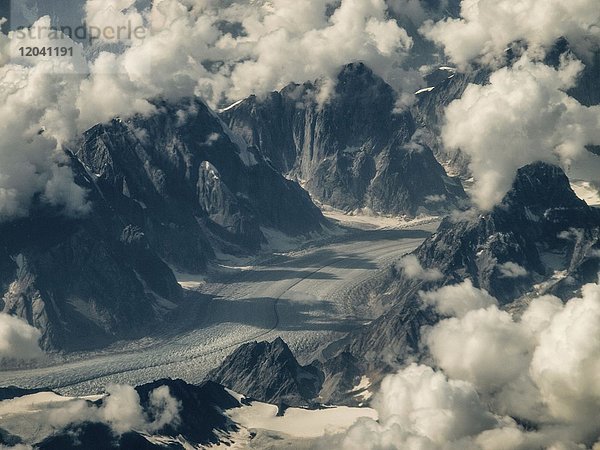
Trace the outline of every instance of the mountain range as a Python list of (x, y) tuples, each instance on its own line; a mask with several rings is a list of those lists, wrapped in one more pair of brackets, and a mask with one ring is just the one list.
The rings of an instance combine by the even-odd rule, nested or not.
[(396, 95), (391, 87), (361, 62), (344, 66), (335, 81), (335, 87), (327, 100), (320, 100), (319, 93), (325, 88), (322, 81), (300, 85), (290, 84), (280, 91), (271, 93), (265, 99), (252, 96), (220, 112), (224, 121), (250, 145), (256, 146), (283, 175), (299, 180), (313, 198), (322, 203), (345, 211), (364, 210), (387, 214), (414, 216), (421, 212), (439, 212), (459, 206), (464, 203), (465, 195), (459, 180), (448, 176), (427, 145), (414, 139), (417, 125), (411, 111), (400, 109)]
[[(422, 303), (421, 292), (469, 282), (498, 300), (499, 307), (518, 316), (537, 295), (552, 294), (564, 301), (578, 294), (584, 284), (597, 282), (600, 269), (600, 211), (578, 198), (562, 168), (541, 161), (521, 167), (503, 201), (487, 213), (471, 209), (461, 180), (446, 171), (469, 178), (468, 160), (460, 153), (446, 154), (440, 139), (446, 105), (460, 97), (469, 83), (487, 84), (490, 72), (481, 68), (466, 75), (451, 67), (438, 68), (424, 78), (430, 86), (416, 93), (416, 105), (404, 109), (392, 87), (361, 62), (344, 66), (330, 87), (324, 80), (290, 85), (262, 97), (250, 96), (216, 113), (198, 97), (173, 102), (154, 99), (154, 112), (95, 125), (69, 143), (65, 151), (76, 184), (85, 189), (90, 209), (84, 216), (70, 217), (36, 197), (29, 216), (0, 223), (0, 311), (23, 319), (40, 331), (43, 350), (66, 353), (104, 348), (114, 342), (142, 337), (176, 313), (187, 292), (178, 282), (178, 274), (207, 274), (223, 259), (256, 257), (268, 246), (271, 231), (306, 240), (342, 230), (324, 217), (319, 206), (343, 211), (409, 217), (444, 215), (439, 228), (409, 255), (395, 255), (392, 263), (361, 284), (361, 292), (383, 314), (334, 341), (324, 341), (313, 359), (300, 361), (282, 338), (261, 342), (252, 340), (237, 347), (197, 385), (167, 378), (135, 387), (141, 415), (156, 426), (116, 434), (108, 421), (80, 420), (42, 436), (36, 444), (39, 449), (94, 448), (155, 449), (232, 444), (231, 435), (240, 431), (230, 411), (260, 403), (276, 405), (280, 416), (291, 407), (316, 410), (331, 405), (365, 406), (381, 379), (411, 362), (426, 360), (420, 329), (438, 323), (441, 315)], [(570, 92), (584, 104), (597, 104), (598, 54)], [(0, 401), (53, 392), (0, 387)], [(161, 423), (154, 407), (159, 399), (163, 408), (177, 404), (177, 419)], [(19, 445), (22, 439), (0, 425), (0, 445)], [(93, 411), (106, 409), (110, 396), (84, 401)], [(420, 268), (417, 274), (406, 267), (407, 257)], [(569, 51), (568, 44), (558, 44), (558, 55)]]
[(346, 210), (364, 209), (391, 214), (413, 215), (423, 212), (437, 212), (463, 205), (466, 197), (459, 180), (448, 177), (428, 147), (414, 142), (415, 121), (410, 111), (396, 111), (394, 90), (363, 64), (349, 64), (340, 72), (332, 99), (321, 106), (316, 99), (316, 84), (291, 85), (263, 100), (252, 96), (218, 116), (201, 99), (189, 98), (174, 104), (157, 99), (154, 113), (95, 125), (70, 143), (66, 151), (77, 184), (86, 190), (91, 212), (83, 217), (67, 218), (60, 211), (37, 200), (28, 218), (2, 223), (1, 311), (23, 318), (42, 332), (41, 344), (45, 350), (79, 350), (103, 347), (117, 340), (138, 337), (176, 308), (183, 295), (173, 272), (203, 273), (218, 255), (256, 255), (267, 242), (265, 230), (274, 230), (293, 237), (323, 232), (329, 225), (306, 191), (290, 177), (301, 182), (315, 200)]

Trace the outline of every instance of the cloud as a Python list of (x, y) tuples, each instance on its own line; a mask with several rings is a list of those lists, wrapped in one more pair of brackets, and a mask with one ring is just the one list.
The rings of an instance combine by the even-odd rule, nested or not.
[(402, 258), (398, 263), (398, 267), (402, 269), (405, 275), (409, 278), (414, 279), (418, 279), (426, 281), (435, 281), (441, 279), (444, 275), (437, 269), (424, 269), (421, 265), (418, 259), (415, 255), (409, 255)]
[(165, 426), (169, 424), (175, 425), (179, 423), (180, 419), (179, 413), (181, 408), (181, 404), (178, 400), (171, 396), (169, 386), (160, 386), (149, 393), (149, 410), (150, 414), (153, 419), (149, 426), (150, 431), (160, 430)]
[[(320, 77), (334, 78), (342, 65), (355, 61), (363, 61), (397, 88), (402, 81), (394, 75), (412, 45), (412, 39), (395, 21), (386, 17), (387, 6), (383, 0), (342, 0), (339, 6), (330, 16), (326, 16), (327, 2), (320, 0), (311, 0), (310, 4), (280, 1), (273, 2), (272, 10), (252, 7), (249, 17), (241, 21), (249, 35), (242, 38), (221, 40), (217, 45), (227, 45), (230, 49), (240, 53), (245, 57), (230, 65), (231, 75), (231, 87), (225, 95), (231, 99), (240, 99), (252, 93), (263, 94), (287, 84), (291, 81), (300, 82), (313, 80)], [(250, 42), (249, 52), (244, 51), (244, 45)], [(235, 62), (236, 58), (223, 58)]]
[(136, 390), (128, 385), (109, 385), (106, 389), (107, 395), (99, 407), (83, 400), (76, 400), (69, 402), (64, 406), (53, 408), (48, 411), (46, 420), (55, 429), (62, 429), (70, 425), (88, 422), (104, 423), (109, 426), (115, 434), (119, 435), (132, 430), (147, 432), (157, 431), (168, 424), (177, 424), (180, 419), (179, 413), (181, 408), (179, 401), (171, 396), (169, 388), (162, 385), (149, 393), (149, 408), (145, 412), (140, 403), (140, 398)]
[[(416, 80), (399, 76), (400, 65), (412, 46), (412, 40), (396, 21), (387, 17), (387, 4), (382, 0), (343, 0), (333, 9), (329, 0), (312, 0), (302, 3), (284, 1), (198, 2), (190, 9), (185, 2), (175, 0), (159, 0), (147, 12), (128, 8), (115, 20), (122, 21), (130, 18), (135, 23), (144, 17), (147, 31), (144, 39), (127, 47), (123, 54), (99, 56), (106, 59), (106, 63), (97, 62), (92, 69), (92, 80), (127, 87), (127, 98), (145, 99), (158, 95), (168, 98), (197, 94), (214, 107), (224, 100), (237, 100), (253, 94), (263, 95), (293, 82), (313, 81), (318, 78), (334, 79), (341, 67), (349, 62), (363, 61), (397, 88)], [(105, 13), (100, 2), (90, 1), (88, 5), (88, 21), (111, 19), (115, 12)], [(227, 24), (238, 32), (223, 31), (223, 24)]]
[[(88, 208), (84, 191), (74, 183), (73, 176), (61, 146), (72, 136), (77, 84), (72, 86), (65, 83), (64, 75), (53, 75), (53, 71), (60, 69), (74, 73), (74, 69), (59, 59), (55, 61), (42, 59), (33, 66), (10, 64), (0, 66), (0, 221), (27, 214), (34, 195), (40, 194), (42, 200), (52, 205), (61, 206), (67, 214), (76, 216), (87, 212)], [(42, 27), (51, 25), (47, 17), (38, 21), (36, 26)], [(0, 40), (8, 40), (5, 35), (0, 34)]]
[(463, 317), (444, 320), (430, 330), (426, 337), (426, 341), (437, 364), (451, 377), (468, 381), (489, 391), (493, 390), (514, 380), (525, 370), (529, 362), (530, 336), (515, 323), (507, 312), (499, 310), (497, 306), (490, 306), (486, 308), (467, 312)]
[(443, 142), (448, 150), (459, 149), (470, 157), (470, 167), (476, 182), (471, 194), (475, 204), (486, 211), (498, 203), (510, 188), (517, 169), (525, 165), (539, 160), (562, 165), (567, 168), (572, 162), (586, 153), (585, 145), (600, 143), (600, 106), (585, 107), (566, 94), (565, 90), (572, 86), (583, 65), (575, 60), (564, 60), (558, 69), (534, 62), (525, 55), (513, 67), (500, 69), (491, 75), (490, 83), (486, 85), (469, 85), (460, 99), (454, 101), (447, 107), (442, 134)]
[(356, 423), (347, 433), (339, 447), (349, 450), (356, 449), (434, 449), (443, 448), (447, 443), (460, 440), (498, 426), (498, 418), (489, 412), (481, 400), (473, 385), (463, 381), (449, 380), (445, 375), (426, 366), (413, 364), (405, 369), (384, 379), (372, 406), (378, 411), (379, 420), (364, 419)]
[[(600, 367), (600, 284), (588, 284), (582, 288), (581, 296), (564, 303), (556, 297), (544, 296), (533, 299), (519, 319), (493, 305), (467, 311), (457, 308), (458, 317), (449, 318), (421, 331), (436, 369), (414, 364), (384, 379), (372, 405), (378, 412), (379, 420), (362, 419), (345, 433), (332, 439), (342, 449), (409, 449), (446, 450), (463, 449), (484, 450), (548, 448), (557, 449), (597, 448), (600, 434), (597, 412), (600, 408), (600, 380), (597, 375)], [(449, 303), (461, 290), (450, 291), (444, 288), (429, 294), (437, 304), (444, 304), (444, 294), (449, 293)], [(460, 288), (470, 297), (478, 294), (466, 284)], [(480, 291), (484, 304), (490, 301), (487, 293)], [(528, 423), (527, 430), (518, 424), (521, 420)]]
[(600, 425), (592, 418), (600, 408), (600, 384), (596, 373), (600, 365), (600, 333), (597, 324), (600, 319), (600, 285), (590, 284), (583, 287), (581, 297), (572, 299), (565, 304), (554, 296), (543, 296), (532, 301), (519, 320), (493, 306), (468, 313), (463, 317), (444, 320), (428, 331), (425, 337), (434, 361), (449, 377), (470, 382), (482, 393), (490, 398), (498, 413), (524, 418), (538, 424), (547, 436), (567, 442), (595, 442), (600, 434)]
[(527, 276), (528, 274), (527, 270), (523, 267), (516, 263), (512, 262), (507, 262), (500, 265), (498, 265), (498, 270), (499, 268), (502, 277), (509, 278), (518, 278)]
[[(344, 64), (362, 60), (399, 90), (408, 83), (411, 94), (422, 80), (414, 71), (404, 70), (401, 65), (412, 45), (412, 40), (389, 14), (385, 0), (344, 0), (335, 4), (327, 0), (291, 2), (285, 0), (226, 2), (207, 0), (159, 0), (148, 4), (131, 0), (87, 0), (85, 7), (85, 19), (90, 27), (142, 27), (144, 37), (115, 43), (103, 38), (95, 41), (91, 50), (63, 36), (61, 40), (50, 40), (49, 29), (52, 24), (49, 16), (41, 17), (32, 27), (36, 32), (44, 30), (34, 41), (23, 33), (0, 34), (0, 205), (0, 221), (27, 215), (34, 197), (63, 208), (66, 214), (78, 216), (89, 210), (84, 191), (75, 184), (63, 152), (64, 146), (89, 127), (117, 116), (146, 115), (155, 111), (149, 100), (159, 97), (172, 102), (195, 94), (214, 107), (225, 101), (237, 100), (252, 94), (262, 95), (294, 81), (303, 82), (323, 78), (322, 85), (330, 90), (319, 93), (322, 102), (331, 91), (335, 76)], [(74, 47), (75, 58), (43, 57), (26, 59), (15, 57), (18, 47), (23, 45), (56, 46)], [(399, 106), (404, 107), (411, 102), (413, 95), (399, 95)]]
[(557, 418), (575, 422), (591, 428), (590, 432), (599, 432), (600, 426), (593, 418), (600, 409), (600, 379), (598, 375), (600, 368), (600, 330), (598, 326), (600, 322), (600, 285), (585, 285), (582, 291), (582, 297), (570, 300), (564, 307), (553, 315), (548, 326), (540, 333), (539, 344), (534, 351), (530, 371), (531, 376), (539, 388), (542, 396), (552, 415)]
[(18, 318), (4, 313), (0, 313), (0, 361), (3, 359), (28, 360), (40, 357), (43, 353), (39, 346), (38, 342), (41, 336), (40, 331)]
[(581, 53), (586, 53), (600, 41), (600, 8), (595, 0), (580, 0), (567, 2), (560, 0), (523, 0), (516, 3), (509, 0), (462, 0), (460, 18), (446, 18), (438, 22), (428, 21), (420, 30), (425, 36), (444, 48), (446, 54), (452, 62), (463, 67), (474, 61), (489, 63), (502, 57), (506, 48), (518, 41), (526, 43), (531, 51), (547, 49), (560, 37), (564, 37)]
[(435, 307), (437, 311), (444, 315), (462, 317), (470, 311), (497, 305), (497, 300), (486, 291), (474, 287), (471, 281), (467, 279), (462, 283), (443, 287), (437, 290), (419, 293), (421, 299), (424, 303)]

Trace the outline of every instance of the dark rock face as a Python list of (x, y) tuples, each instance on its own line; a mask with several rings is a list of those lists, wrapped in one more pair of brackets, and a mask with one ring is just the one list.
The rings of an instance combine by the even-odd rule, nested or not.
[(158, 102), (156, 114), (123, 121), (119, 119), (91, 128), (72, 147), (75, 153), (68, 153), (76, 182), (88, 192), (89, 214), (78, 218), (66, 218), (60, 211), (38, 202), (29, 217), (0, 224), (0, 285), (3, 294), (0, 311), (19, 316), (42, 331), (42, 346), (46, 349), (77, 350), (101, 347), (115, 340), (136, 337), (176, 307), (182, 292), (168, 264), (184, 271), (196, 273), (205, 269), (208, 260), (214, 257), (213, 247), (225, 252), (248, 254), (257, 250), (265, 240), (260, 227), (268, 227), (293, 235), (320, 230), (326, 221), (306, 193), (295, 183), (285, 179), (266, 162), (257, 151), (242, 144), (200, 100), (195, 99), (172, 105)]
[(311, 364), (322, 371), (324, 375), (324, 380), (319, 395), (319, 401), (324, 404), (349, 405), (354, 405), (358, 403), (354, 389), (359, 383), (362, 377), (361, 365), (350, 352), (344, 351), (335, 356), (326, 360), (325, 362), (316, 361)]
[[(565, 299), (571, 298), (584, 283), (597, 282), (600, 266), (600, 259), (596, 250), (600, 248), (600, 210), (588, 207), (571, 189), (567, 177), (558, 167), (543, 163), (534, 163), (519, 170), (511, 191), (507, 194), (502, 203), (491, 212), (455, 222), (445, 219), (435, 234), (426, 240), (414, 253), (424, 268), (441, 270), (443, 278), (434, 282), (407, 278), (401, 269), (392, 268), (376, 285), (371, 286), (372, 295), (379, 297), (382, 304), (390, 305), (388, 311), (370, 324), (349, 335), (340, 343), (336, 343), (334, 357), (347, 353), (351, 355), (359, 373), (368, 374), (375, 383), (378, 377), (396, 369), (409, 360), (419, 359), (420, 352), (420, 330), (422, 326), (434, 324), (439, 319), (436, 314), (422, 306), (417, 295), (419, 291), (458, 283), (469, 278), (476, 287), (485, 289), (498, 299), (502, 305), (510, 309), (520, 308), (526, 294), (534, 291), (534, 285), (544, 283), (546, 287), (536, 291), (536, 295), (550, 293)], [(527, 272), (511, 275), (502, 270), (502, 265), (509, 262), (516, 263)], [(345, 392), (347, 388), (343, 386), (334, 391), (335, 395)]]
[[(82, 424), (72, 425), (67, 429), (47, 438), (35, 446), (44, 450), (55, 450), (89, 449), (108, 450), (119, 449), (126, 450), (183, 449), (192, 446), (216, 445), (222, 441), (218, 435), (237, 430), (222, 411), (241, 406), (222, 386), (208, 382), (198, 386), (188, 384), (181, 380), (162, 379), (136, 388), (144, 411), (151, 415), (149, 405), (149, 394), (158, 387), (167, 386), (171, 396), (180, 403), (179, 420), (153, 432), (152, 436), (161, 436), (161, 443), (149, 440), (147, 435), (136, 431), (130, 431), (116, 436), (108, 425), (86, 422)], [(180, 442), (179, 436), (183, 439), (187, 446)]]
[(585, 61), (585, 67), (575, 87), (567, 92), (581, 103), (586, 106), (591, 106), (600, 104), (600, 50), (596, 50), (589, 60)]
[(17, 436), (15, 436), (11, 434), (5, 430), (1, 428), (0, 429), (0, 445), (3, 445), (9, 448), (11, 448), (23, 443), (21, 439)]
[(224, 410), (240, 407), (240, 403), (225, 390), (221, 385), (208, 381), (197, 386), (188, 384), (182, 380), (164, 379), (136, 387), (136, 390), (140, 396), (140, 402), (143, 408), (147, 409), (149, 402), (149, 394), (158, 387), (167, 386), (171, 395), (180, 402), (179, 419), (176, 423), (168, 424), (155, 432), (159, 435), (175, 438), (180, 435), (184, 436), (187, 441), (193, 444), (200, 444), (219, 443), (217, 431), (233, 431), (238, 430), (223, 413)]
[[(600, 218), (599, 212), (589, 207), (572, 192), (567, 176), (558, 167), (542, 163), (534, 163), (519, 170), (511, 191), (507, 194), (502, 203), (491, 212), (473, 219), (453, 223), (449, 220), (444, 221), (437, 233), (423, 243), (415, 253), (425, 268), (438, 268), (445, 276), (444, 285), (470, 278), (476, 286), (487, 290), (502, 302), (509, 302), (530, 290), (533, 284), (549, 277), (557, 270), (574, 270), (586, 257), (586, 251), (596, 242)], [(517, 263), (527, 270), (527, 275), (516, 277), (506, 276), (498, 267), (509, 262)], [(571, 230), (580, 230), (577, 234)]]
[(575, 57), (584, 63), (584, 67), (577, 80), (574, 86), (566, 92), (583, 105), (587, 106), (591, 106), (600, 104), (600, 49), (597, 48), (588, 54), (577, 54), (577, 51), (573, 49), (567, 39), (561, 36), (554, 44), (547, 54), (544, 62), (556, 68), (560, 66), (562, 56)]
[(201, 271), (213, 253), (209, 240), (219, 242), (226, 250), (238, 247), (243, 251), (256, 251), (265, 240), (260, 227), (270, 227), (292, 235), (318, 230), (325, 221), (306, 193), (296, 184), (281, 177), (261, 156), (255, 149), (247, 148), (200, 100), (194, 99), (175, 105), (159, 103), (157, 113), (149, 117), (137, 117), (124, 121), (116, 119), (109, 124), (97, 126), (87, 131), (75, 154), (95, 176), (102, 192), (128, 221), (145, 230), (151, 245), (163, 259), (181, 269), (193, 272)]
[(414, 295), (408, 297), (393, 305), (390, 310), (367, 326), (351, 334), (348, 339), (349, 344), (344, 350), (354, 356), (362, 372), (371, 373), (373, 382), (377, 382), (380, 374), (389, 373), (397, 369), (403, 362), (419, 357), (420, 347), (420, 335), (421, 327), (435, 323), (435, 317), (427, 311), (423, 311), (420, 303)]
[(76, 175), (76, 182), (87, 189), (91, 210), (89, 214), (79, 219), (71, 219), (50, 208), (39, 206), (29, 217), (0, 225), (0, 239), (1, 281), (4, 295), (0, 303), (3, 312), (19, 316), (42, 331), (41, 345), (47, 349), (77, 350), (102, 346), (116, 339), (135, 336), (150, 323), (165, 312), (164, 305), (180, 299), (181, 289), (170, 269), (150, 247), (143, 232), (136, 228), (126, 225), (114, 215), (112, 209), (78, 161), (72, 158), (72, 167)]
[(316, 100), (319, 84), (289, 85), (280, 92), (275, 92), (263, 100), (251, 97), (222, 112), (223, 119), (250, 144), (258, 147), (281, 172), (305, 181), (306, 189), (319, 201), (346, 210), (369, 208), (382, 212), (398, 214), (416, 214), (420, 207), (435, 211), (456, 203), (465, 196), (459, 182), (448, 178), (427, 147), (410, 141), (417, 127), (410, 112), (395, 112), (396, 99), (393, 89), (363, 64), (350, 64), (342, 70), (331, 98), (322, 105)]
[(287, 345), (280, 337), (272, 342), (255, 342), (242, 345), (226, 358), (222, 365), (210, 373), (207, 378), (238, 392), (260, 401), (276, 404), (283, 404), (291, 406), (312, 406), (319, 392), (322, 381), (322, 374), (312, 366), (301, 367)]

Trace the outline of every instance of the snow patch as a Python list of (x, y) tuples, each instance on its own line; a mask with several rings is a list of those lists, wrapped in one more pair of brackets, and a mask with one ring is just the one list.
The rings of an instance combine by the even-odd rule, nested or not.
[(229, 106), (219, 110), (219, 113), (222, 113), (228, 111), (241, 104), (244, 100), (245, 99), (240, 99), (242, 100), (237, 101)]
[(415, 92), (414, 95), (417, 95), (422, 93), (434, 91), (435, 87), (427, 87), (422, 89), (421, 89)]
[(358, 385), (355, 386), (351, 392), (354, 397), (358, 398), (363, 401), (367, 401), (371, 398), (373, 394), (368, 388), (370, 387), (371, 383), (370, 379), (366, 376), (363, 375), (360, 380)]
[(277, 406), (259, 402), (254, 402), (249, 406), (245, 406), (227, 411), (230, 418), (235, 422), (248, 429), (263, 429), (283, 433), (293, 437), (306, 438), (315, 438), (344, 431), (354, 424), (360, 418), (366, 417), (376, 420), (378, 415), (375, 410), (369, 408), (333, 407), (316, 410), (310, 410), (298, 408), (288, 408), (283, 416), (277, 417), (278, 408)]
[(177, 281), (182, 288), (190, 290), (198, 290), (207, 283), (207, 279), (206, 275), (200, 274), (192, 274), (181, 272), (179, 272), (172, 267), (171, 268), (175, 276)]
[(84, 400), (95, 401), (104, 397), (104, 395), (95, 395), (83, 397), (72, 397), (62, 396), (53, 392), (41, 392), (16, 398), (0, 401), (0, 419), (16, 415), (38, 412), (51, 406), (83, 399)]
[(212, 178), (214, 180), (218, 180), (220, 179), (219, 174), (217, 170), (211, 163), (207, 161), (203, 161), (201, 165), (202, 169), (208, 172)]
[(328, 205), (317, 202), (315, 202), (320, 208), (324, 216), (329, 219), (338, 222), (342, 225), (354, 228), (365, 229), (399, 229), (431, 223), (439, 220), (438, 216), (422, 214), (416, 217), (383, 215), (366, 208), (349, 212), (334, 208)]
[(589, 206), (600, 207), (600, 192), (598, 188), (588, 181), (578, 180), (570, 180), (571, 187), (578, 197), (586, 202)]

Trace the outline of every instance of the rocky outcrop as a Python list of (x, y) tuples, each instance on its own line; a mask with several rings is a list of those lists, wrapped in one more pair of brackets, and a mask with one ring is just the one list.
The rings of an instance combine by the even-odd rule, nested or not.
[(136, 117), (126, 120), (115, 119), (111, 123), (98, 125), (86, 132), (76, 151), (77, 156), (95, 177), (100, 190), (125, 220), (144, 230), (151, 245), (164, 260), (184, 271), (201, 272), (213, 254), (213, 247), (229, 252), (254, 252), (266, 241), (260, 227), (269, 227), (288, 234), (295, 235), (320, 230), (325, 221), (306, 193), (295, 183), (285, 179), (272, 168), (256, 150), (243, 144), (200, 99), (189, 99), (176, 104), (158, 103), (156, 113), (146, 117)]
[[(446, 219), (435, 234), (421, 245), (415, 253), (424, 268), (438, 268), (444, 275), (444, 285), (470, 278), (476, 286), (487, 290), (501, 301), (505, 303), (513, 300), (531, 289), (533, 284), (538, 283), (565, 269), (570, 273), (586, 259), (588, 250), (596, 243), (600, 219), (599, 211), (589, 207), (572, 192), (567, 176), (558, 167), (543, 163), (534, 163), (519, 170), (511, 191), (507, 194), (502, 203), (489, 213), (456, 222)], [(503, 269), (508, 262), (518, 264), (524, 271), (512, 274)]]
[(262, 100), (253, 96), (223, 111), (220, 116), (250, 144), (256, 146), (283, 173), (303, 181), (306, 188), (314, 198), (324, 203), (346, 210), (366, 208), (385, 213), (413, 215), (421, 211), (437, 211), (459, 204), (464, 195), (460, 182), (447, 176), (427, 146), (411, 140), (417, 126), (410, 112), (397, 110), (395, 93), (392, 88), (362, 63), (347, 65), (338, 76), (335, 88), (327, 100), (320, 99), (316, 92), (323, 88), (319, 83), (292, 84)]
[[(486, 290), (498, 299), (502, 307), (519, 311), (531, 297), (549, 293), (565, 299), (571, 298), (584, 283), (597, 282), (600, 269), (600, 210), (588, 207), (572, 190), (567, 178), (560, 168), (544, 163), (534, 163), (519, 170), (512, 188), (501, 204), (488, 213), (466, 216), (462, 219), (445, 219), (435, 234), (428, 238), (414, 253), (423, 268), (440, 270), (442, 276), (438, 279), (425, 280), (408, 277), (401, 267), (393, 267), (369, 287), (369, 295), (388, 306), (388, 311), (366, 326), (350, 334), (340, 342), (331, 345), (336, 351), (330, 352), (332, 360), (345, 353), (351, 355), (345, 359), (353, 362), (350, 372), (368, 374), (373, 382), (411, 360), (418, 360), (421, 354), (420, 331), (423, 326), (435, 324), (439, 317), (420, 303), (418, 292), (470, 279), (475, 286)], [(341, 385), (333, 394), (338, 395), (347, 391), (347, 386)], [(349, 373), (347, 366), (341, 373)], [(336, 375), (334, 370), (328, 377)]]
[(87, 188), (90, 212), (82, 218), (68, 218), (53, 208), (38, 205), (28, 217), (0, 225), (0, 257), (2, 269), (0, 277), (4, 294), (0, 306), (3, 312), (19, 316), (42, 332), (41, 344), (46, 349), (76, 350), (99, 347), (118, 339), (136, 336), (146, 329), (147, 325), (175, 306), (181, 295), (181, 289), (171, 271), (150, 246), (143, 231), (120, 220), (78, 161), (73, 157), (71, 163), (78, 184)]
[(210, 372), (207, 378), (254, 399), (269, 403), (292, 406), (312, 406), (319, 392), (322, 381), (322, 374), (312, 366), (301, 366), (297, 361), (287, 345), (280, 337), (272, 342), (258, 342), (248, 343), (241, 346), (225, 359), (221, 366)]
[(294, 182), (285, 179), (264, 160), (256, 149), (248, 148), (198, 99), (187, 99), (175, 105), (157, 101), (155, 114), (96, 125), (71, 145), (70, 164), (76, 183), (86, 189), (90, 212), (80, 217), (67, 217), (58, 209), (44, 205), (38, 198), (29, 217), (0, 224), (0, 311), (18, 316), (42, 331), (41, 345), (48, 350), (79, 350), (102, 347), (116, 340), (141, 336), (176, 308), (183, 293), (170, 267), (193, 273), (202, 272), (216, 251), (247, 254), (257, 251), (264, 242), (263, 227), (294, 235), (319, 231), (326, 221), (303, 189)]
[[(210, 382), (197, 386), (189, 384), (181, 380), (163, 379), (135, 388), (140, 398), (140, 404), (143, 412), (150, 421), (154, 420), (154, 409), (149, 403), (150, 393), (156, 389), (166, 387), (172, 399), (178, 403), (177, 418), (150, 433), (131, 430), (117, 435), (106, 423), (88, 422), (74, 424), (48, 437), (41, 442), (36, 444), (36, 448), (47, 450), (58, 450), (89, 449), (93, 448), (131, 450), (179, 449), (222, 444), (230, 445), (226, 437), (227, 433), (234, 432), (239, 428), (225, 416), (225, 410), (241, 406), (239, 402), (220, 386)], [(101, 406), (103, 399), (96, 403)]]
[(174, 438), (184, 436), (186, 441), (192, 445), (207, 444), (216, 444), (220, 442), (219, 432), (237, 431), (237, 427), (225, 416), (224, 411), (242, 406), (224, 387), (213, 382), (208, 381), (196, 386), (189, 384), (182, 380), (163, 379), (136, 387), (142, 408), (149, 409), (150, 393), (156, 389), (165, 386), (169, 389), (169, 394), (179, 403), (178, 420), (169, 423), (154, 432), (159, 435)]

